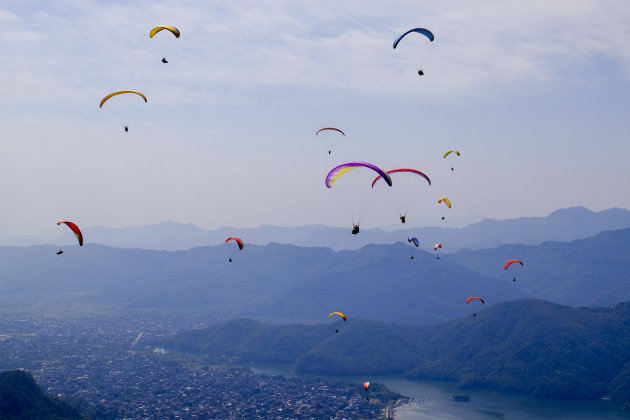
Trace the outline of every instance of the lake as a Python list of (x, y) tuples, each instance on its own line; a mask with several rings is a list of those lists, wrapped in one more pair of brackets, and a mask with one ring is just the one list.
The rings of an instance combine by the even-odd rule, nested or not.
[[(465, 419), (470, 420), (493, 419), (521, 420), (544, 419), (570, 419), (581, 420), (610, 419), (630, 419), (630, 412), (621, 410), (620, 406), (609, 400), (582, 401), (578, 402), (536, 399), (527, 396), (480, 390), (460, 390), (456, 384), (434, 381), (412, 380), (401, 376), (343, 377), (324, 375), (296, 374), (289, 365), (258, 365), (249, 367), (256, 373), (308, 379), (319, 378), (332, 381), (339, 380), (356, 380), (358, 384), (368, 380), (384, 384), (391, 390), (412, 398), (414, 402), (396, 408), (395, 415), (396, 420), (424, 419), (431, 420), (454, 420)], [(469, 395), (470, 402), (454, 402), (448, 398), (454, 394)]]

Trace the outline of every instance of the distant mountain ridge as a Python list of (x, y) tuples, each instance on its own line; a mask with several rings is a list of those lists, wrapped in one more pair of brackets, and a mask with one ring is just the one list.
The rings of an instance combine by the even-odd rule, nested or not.
[[(333, 251), (329, 248), (301, 247), (286, 244), (248, 245), (240, 252), (236, 246), (219, 245), (172, 252), (137, 249), (112, 248), (94, 244), (66, 247), (64, 255), (55, 255), (58, 248), (53, 246), (5, 247), (0, 250), (0, 310), (27, 310), (30, 304), (35, 310), (46, 304), (57, 308), (61, 305), (101, 306), (115, 310), (146, 310), (202, 313), (206, 316), (219, 318), (252, 317), (280, 322), (317, 322), (329, 313), (343, 309), (357, 317), (409, 324), (433, 324), (465, 315), (473, 311), (464, 301), (469, 296), (482, 296), (488, 305), (528, 297), (536, 297), (562, 304), (593, 306), (611, 305), (630, 297), (630, 228), (599, 233), (595, 236), (570, 242), (548, 242), (538, 245), (503, 245), (497, 248), (477, 250), (463, 250), (437, 258), (433, 250), (426, 251), (401, 242), (390, 245), (368, 245), (356, 251)], [(508, 272), (503, 269), (504, 261), (519, 257), (525, 265), (512, 266)]]
[[(504, 244), (538, 244), (548, 240), (567, 241), (585, 238), (607, 230), (616, 230), (630, 227), (630, 210), (617, 208), (594, 212), (584, 207), (573, 207), (555, 211), (546, 217), (527, 217), (504, 220), (485, 219), (462, 228), (436, 227), (408, 227), (401, 225), (401, 229), (389, 231), (378, 229), (362, 229), (359, 235), (350, 235), (350, 228), (332, 227), (320, 225), (310, 225), (299, 227), (262, 226), (255, 228), (238, 228), (228, 227), (212, 230), (203, 230), (192, 224), (169, 222), (140, 227), (109, 228), (101, 226), (83, 227), (84, 235), (87, 243), (98, 243), (114, 247), (165, 250), (185, 250), (200, 246), (217, 245), (223, 243), (226, 237), (237, 235), (243, 237), (247, 244), (265, 245), (272, 242), (311, 247), (327, 247), (337, 250), (356, 250), (368, 244), (390, 244), (404, 240), (411, 235), (419, 237), (424, 244), (444, 243), (446, 251), (450, 252), (465, 248), (477, 249), (494, 247)], [(69, 231), (56, 240), (13, 238), (0, 239), (0, 246), (23, 246), (55, 242), (61, 245), (73, 243), (75, 237)]]

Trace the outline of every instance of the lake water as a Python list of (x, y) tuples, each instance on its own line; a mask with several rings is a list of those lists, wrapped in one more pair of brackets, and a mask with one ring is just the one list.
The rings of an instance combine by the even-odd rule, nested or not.
[[(413, 398), (414, 402), (396, 408), (395, 420), (425, 419), (430, 420), (457, 420), (462, 419), (471, 420), (494, 419), (520, 420), (555, 419), (593, 420), (598, 419), (630, 419), (630, 411), (624, 411), (612, 401), (602, 400), (576, 402), (535, 399), (524, 396), (490, 391), (470, 390), (459, 390), (456, 384), (442, 382), (413, 380), (398, 376), (380, 376), (366, 378), (340, 377), (321, 375), (312, 375), (296, 374), (291, 366), (281, 365), (249, 366), (256, 373), (308, 379), (319, 378), (329, 380), (356, 380), (358, 385), (367, 380), (384, 384), (391, 390)], [(454, 402), (448, 398), (454, 394), (469, 395), (470, 402)]]

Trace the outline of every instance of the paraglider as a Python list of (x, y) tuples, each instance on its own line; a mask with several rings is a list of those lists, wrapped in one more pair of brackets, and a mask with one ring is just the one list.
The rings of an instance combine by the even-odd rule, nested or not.
[[(114, 92), (106, 96), (101, 100), (99, 108), (102, 108), (106, 101), (113, 97), (121, 94), (132, 93), (140, 96), (145, 102), (145, 103), (148, 102), (146, 96), (140, 92), (128, 90), (122, 90), (124, 91), (120, 91)], [(125, 133), (129, 131), (128, 125), (126, 123), (124, 126)]]
[[(451, 206), (451, 203), (449, 199), (444, 197), (439, 197), (441, 198), (438, 198), (437, 202), (440, 203), (444, 202), (450, 210)], [(446, 217), (442, 216), (441, 220), (445, 220), (445, 218)]]
[[(392, 183), (390, 176), (381, 169), (372, 164), (364, 162), (348, 162), (334, 167), (327, 175), (325, 179), (325, 184), (327, 188), (332, 188), (339, 177), (354, 169), (361, 168), (367, 168), (372, 170), (381, 175), (387, 184), (391, 187)], [(357, 189), (347, 190), (342, 189), (344, 201), (353, 206), (353, 223), (352, 234), (356, 235), (360, 231), (359, 226), (360, 218), (358, 213), (367, 209), (367, 206), (361, 206), (359, 200), (355, 200)], [(364, 185), (366, 189), (368, 185), (358, 184), (359, 189)]]
[[(225, 240), (225, 243), (227, 243), (232, 240), (236, 242), (238, 246), (239, 250), (242, 250), (244, 245), (242, 239), (237, 237), (230, 237)], [(228, 261), (231, 262), (232, 262), (232, 257), (229, 257)]]
[[(347, 318), (345, 314), (340, 312), (333, 312), (328, 315), (329, 318), (333, 316), (333, 315), (337, 315), (341, 317), (345, 323), (346, 319), (347, 321)], [(337, 328), (335, 332), (338, 333), (339, 331)]]
[[(446, 158), (449, 154), (454, 153), (458, 156), (460, 156), (460, 152), (457, 150), (450, 150), (446, 152), (445, 152), (443, 156), (443, 158)], [(452, 172), (454, 169), (452, 166), (451, 168)]]
[[(386, 171), (388, 175), (392, 176), (396, 173), (396, 185), (391, 192), (395, 197), (395, 199), (391, 201), (398, 207), (400, 221), (404, 224), (406, 223), (407, 209), (420, 192), (419, 189), (425, 183), (417, 181), (422, 179), (426, 180), (430, 187), (431, 181), (428, 176), (424, 173), (415, 169), (405, 168), (399, 168)], [(372, 189), (382, 177), (380, 174), (372, 181)]]
[(421, 34), (426, 36), (431, 42), (435, 39), (433, 34), (430, 30), (423, 28), (415, 28), (406, 32), (401, 35), (395, 40), (393, 44), (393, 48), (396, 49), (397, 46), (400, 41), (407, 35), (413, 32)]
[[(318, 135), (320, 132), (325, 131), (335, 131), (342, 134), (345, 138), (345, 133), (341, 130), (337, 128), (331, 127), (325, 127), (320, 129), (314, 134)], [(329, 156), (330, 155), (332, 150), (330, 148), (328, 151)]]
[(80, 246), (84, 245), (83, 244), (83, 236), (80, 230), (76, 224), (72, 222), (62, 220), (57, 222), (57, 225), (64, 224), (65, 224), (70, 228), (77, 238), (78, 241)]
[[(417, 238), (413, 237), (409, 237), (408, 240), (409, 243), (413, 243), (417, 249), (419, 246), (419, 241)], [(414, 260), (413, 250), (410, 257), (410, 259)]]
[[(466, 301), (466, 305), (467, 304), (473, 300), (477, 300), (481, 301), (482, 304), (485, 304), (485, 302), (482, 298), (474, 296), (470, 296)], [(473, 313), (473, 317), (476, 317), (476, 313)]]
[(439, 259), (441, 258), (439, 257), (441, 256), (437, 255), (437, 250), (442, 248), (442, 244), (440, 243), (436, 243), (433, 248), (436, 253), (436, 258)]
[[(163, 30), (166, 30), (172, 33), (176, 38), (180, 38), (180, 31), (176, 28), (172, 26), (159, 26), (152, 28), (149, 35), (151, 39), (152, 38), (159, 32)], [(168, 62), (165, 57), (162, 58), (162, 63), (168, 63)]]
[[(432, 32), (427, 29), (423, 28), (415, 28), (406, 32), (401, 35), (395, 40), (393, 44), (393, 48), (396, 49), (397, 46), (400, 41), (407, 35), (413, 32), (421, 34), (427, 37), (431, 42), (434, 41), (434, 36)], [(419, 68), (417, 72), (419, 76), (423, 76), (424, 74), (422, 68)]]
[[(509, 259), (504, 265), (504, 270), (508, 271), (507, 270), (509, 266), (510, 267), (513, 263), (518, 263), (522, 266), (524, 265), (522, 261), (515, 259)], [(514, 275), (513, 280), (514, 283), (516, 281), (516, 277)]]

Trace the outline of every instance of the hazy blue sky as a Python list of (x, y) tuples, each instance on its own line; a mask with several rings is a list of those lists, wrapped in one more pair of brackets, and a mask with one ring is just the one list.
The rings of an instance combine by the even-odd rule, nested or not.
[[(191, 222), (201, 227), (324, 224), (349, 226), (344, 189), (374, 177), (357, 169), (337, 193), (324, 188), (324, 178), (333, 165), (352, 160), (368, 161), (386, 169), (410, 167), (425, 171), (434, 183), (422, 190), (408, 216), (411, 223), (438, 219), (444, 210), (435, 200), (444, 194), (454, 202), (448, 218), (457, 219), (478, 216), (498, 218), (544, 215), (558, 208), (582, 204), (596, 211), (613, 206), (630, 208), (630, 164), (630, 2), (626, 1), (360, 1), (128, 1), (3, 1), (0, 7), (0, 128), (3, 150), (0, 156), (0, 193), (3, 203), (0, 236), (55, 234), (59, 218), (72, 220), (83, 226), (145, 225), (166, 221)], [(366, 228), (396, 224), (398, 216), (377, 191), (358, 191), (358, 201), (374, 207), (361, 223)], [(150, 100), (146, 104), (137, 97), (119, 97), (99, 109), (99, 101), (109, 92), (126, 89), (141, 90)], [(417, 26), (433, 30), (435, 42), (413, 33), (394, 50), (391, 44), (400, 33)], [(150, 40), (148, 32), (155, 25), (174, 25), (182, 31), (179, 40), (162, 33)], [(325, 126), (339, 126), (348, 136), (315, 136), (315, 130)], [(451, 147), (461, 150), (454, 172), (441, 155)], [(426, 73), (422, 78), (416, 74), (419, 65)], [(170, 63), (159, 62), (165, 53)]]

